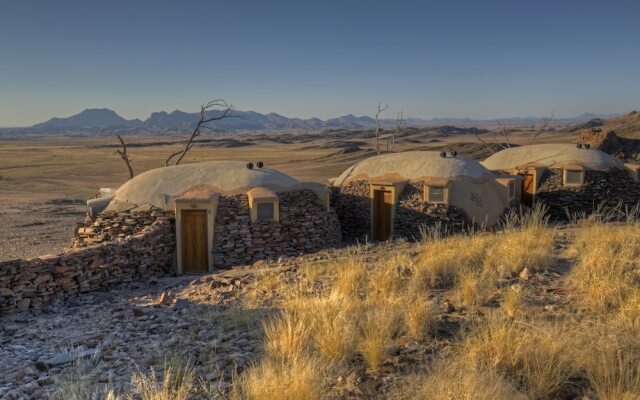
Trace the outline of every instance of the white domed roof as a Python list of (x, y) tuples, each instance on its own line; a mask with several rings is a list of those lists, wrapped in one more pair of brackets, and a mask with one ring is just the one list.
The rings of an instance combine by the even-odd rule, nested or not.
[(164, 209), (176, 197), (193, 187), (199, 185), (208, 185), (216, 189), (222, 194), (235, 194), (244, 193), (248, 190), (255, 187), (267, 187), (276, 190), (282, 190), (298, 184), (297, 180), (281, 172), (267, 167), (248, 169), (246, 162), (236, 161), (210, 161), (204, 162), (159, 168), (147, 171), (126, 182), (117, 190), (109, 208), (114, 208), (117, 203), (125, 203), (135, 205), (141, 205), (147, 203)]
[(441, 157), (440, 152), (428, 151), (410, 151), (406, 152), (386, 154), (372, 157), (364, 160), (347, 169), (343, 174), (334, 181), (334, 186), (339, 186), (354, 180), (367, 180), (387, 176), (396, 176), (410, 180), (428, 177), (439, 178), (469, 177), (474, 179), (483, 180), (492, 178), (493, 174), (476, 161), (468, 157), (459, 155), (455, 157)]
[(589, 169), (598, 170), (605, 170), (613, 168), (624, 169), (624, 165), (612, 156), (601, 151), (583, 148), (579, 149), (575, 144), (540, 144), (508, 148), (498, 152), (486, 159), (482, 164), (487, 168), (491, 170), (501, 170), (530, 165), (536, 165), (548, 167), (559, 167), (563, 165), (574, 164), (583, 166)]

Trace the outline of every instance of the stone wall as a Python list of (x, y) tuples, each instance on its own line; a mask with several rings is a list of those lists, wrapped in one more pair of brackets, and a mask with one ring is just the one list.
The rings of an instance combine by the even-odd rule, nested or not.
[(340, 188), (332, 187), (331, 200), (331, 205), (335, 210), (341, 226), (342, 237), (345, 242), (354, 242), (357, 240), (363, 241), (370, 237), (371, 228), (370, 195), (369, 182), (365, 180), (356, 180)]
[(424, 183), (420, 182), (407, 184), (400, 196), (398, 207), (396, 209), (396, 216), (394, 222), (394, 236), (415, 240), (422, 238), (422, 229), (438, 227), (444, 232), (459, 232), (469, 225), (465, 212), (454, 207), (443, 204), (431, 203), (424, 201)]
[(101, 213), (94, 221), (88, 220), (85, 225), (77, 230), (76, 235), (71, 244), (71, 248), (80, 248), (99, 243), (115, 240), (123, 240), (127, 237), (134, 234), (151, 225), (157, 220), (173, 220), (174, 216), (173, 211), (166, 211), (150, 206), (144, 206), (132, 210), (118, 213), (107, 211)]
[(630, 208), (635, 206), (640, 200), (640, 184), (629, 177), (628, 172), (623, 170), (597, 171), (585, 171), (585, 184), (579, 187), (563, 187), (563, 169), (557, 169), (545, 170), (535, 199), (549, 206), (549, 213), (552, 221), (562, 221), (567, 219), (566, 207), (570, 213), (584, 213), (589, 216), (602, 202), (607, 207), (614, 207), (620, 202)]
[(295, 256), (337, 246), (341, 243), (340, 225), (333, 209), (328, 212), (315, 193), (309, 190), (278, 193), (280, 204), (280, 222), (262, 221), (251, 222), (247, 195), (220, 196), (214, 226), (213, 255), (214, 267), (224, 267), (247, 264), (264, 259), (276, 259), (281, 256)]
[[(444, 232), (460, 231), (468, 225), (468, 221), (464, 212), (454, 207), (441, 204), (431, 203), (424, 201), (424, 183), (408, 183), (401, 193), (396, 211), (394, 223), (394, 237), (412, 240), (420, 239), (422, 235), (421, 229), (426, 228), (440, 227)], [(343, 240), (349, 242), (370, 240), (371, 220), (369, 181), (357, 180), (339, 188), (333, 188), (331, 201), (341, 223)]]
[(159, 220), (121, 241), (108, 241), (95, 245), (73, 250), (63, 254), (24, 260), (23, 259), (0, 262), (0, 313), (23, 311), (33, 308), (40, 308), (48, 303), (86, 292), (105, 289), (111, 285), (167, 273), (171, 269), (175, 244), (173, 225), (170, 220)]

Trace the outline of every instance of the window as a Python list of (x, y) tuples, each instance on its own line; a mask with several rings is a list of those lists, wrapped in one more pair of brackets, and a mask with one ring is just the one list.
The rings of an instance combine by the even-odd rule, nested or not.
[(565, 180), (564, 184), (567, 185), (582, 185), (583, 181), (583, 171), (577, 170), (565, 170)]
[(516, 192), (515, 183), (513, 182), (509, 182), (508, 185), (508, 199), (511, 200), (515, 198)]
[(274, 220), (274, 203), (269, 202), (267, 203), (257, 203), (257, 220), (260, 221)]
[(442, 187), (431, 187), (431, 185), (428, 189), (428, 201), (431, 202), (438, 203), (442, 203), (445, 201), (444, 198), (444, 188)]

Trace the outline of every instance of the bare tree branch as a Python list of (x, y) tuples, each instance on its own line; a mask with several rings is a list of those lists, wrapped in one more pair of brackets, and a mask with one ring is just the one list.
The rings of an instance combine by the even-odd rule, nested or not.
[(375, 131), (375, 137), (374, 142), (376, 151), (378, 155), (381, 153), (380, 149), (379, 138), (380, 132), (379, 119), (379, 115), (388, 108), (388, 104), (381, 108), (381, 102), (378, 103), (377, 111), (375, 115), (376, 128)]
[(132, 179), (134, 177), (134, 173), (131, 164), (132, 160), (127, 153), (127, 150), (125, 142), (119, 134), (116, 134), (116, 135), (120, 142), (122, 146), (122, 150), (119, 149), (115, 151), (120, 155), (120, 156), (125, 163), (128, 169), (130, 177), (129, 179)]
[(506, 128), (499, 120), (498, 123), (501, 129), (500, 130), (505, 140), (506, 146), (508, 148), (512, 147), (511, 146), (510, 142), (509, 142), (507, 133)]
[(541, 126), (530, 140), (528, 144), (529, 145), (533, 144), (536, 140), (539, 135), (546, 129), (549, 123), (553, 120), (555, 113), (555, 108), (551, 113), (550, 117), (544, 117), (542, 126)]
[(482, 144), (493, 154), (495, 154), (495, 150), (486, 142), (476, 133), (474, 131), (474, 135), (478, 141)]
[(403, 110), (402, 110), (397, 114), (396, 123), (396, 128), (391, 139), (391, 141), (390, 145), (388, 140), (387, 143), (387, 147), (386, 149), (387, 153), (393, 152), (392, 151), (395, 144), (395, 141), (400, 132), (404, 127), (404, 123)]
[[(216, 132), (212, 127), (206, 125), (207, 123), (233, 117), (238, 117), (240, 116), (230, 114), (233, 110), (233, 106), (228, 104), (224, 99), (216, 99), (202, 105), (200, 112), (200, 118), (195, 127), (191, 135), (187, 141), (183, 149), (170, 155), (165, 162), (165, 166), (169, 166), (172, 159), (178, 157), (173, 165), (179, 165), (188, 151), (193, 148), (194, 144), (193, 143), (194, 139), (200, 135), (201, 129), (207, 129)], [(207, 117), (205, 114), (213, 109), (222, 109), (222, 113), (220, 115), (212, 117)]]

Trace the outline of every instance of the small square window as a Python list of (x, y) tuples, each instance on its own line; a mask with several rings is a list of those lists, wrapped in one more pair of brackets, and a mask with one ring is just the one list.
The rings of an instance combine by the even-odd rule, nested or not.
[(516, 191), (515, 188), (515, 183), (513, 182), (509, 182), (508, 185), (508, 199), (511, 200), (515, 198)]
[(431, 187), (431, 186), (428, 188), (429, 202), (441, 203), (444, 202), (444, 188), (442, 187)]
[(260, 221), (273, 220), (274, 218), (274, 203), (269, 202), (267, 203), (258, 203), (257, 206), (257, 220)]
[(565, 184), (568, 185), (581, 185), (583, 182), (583, 171), (575, 170), (566, 170), (565, 173)]

